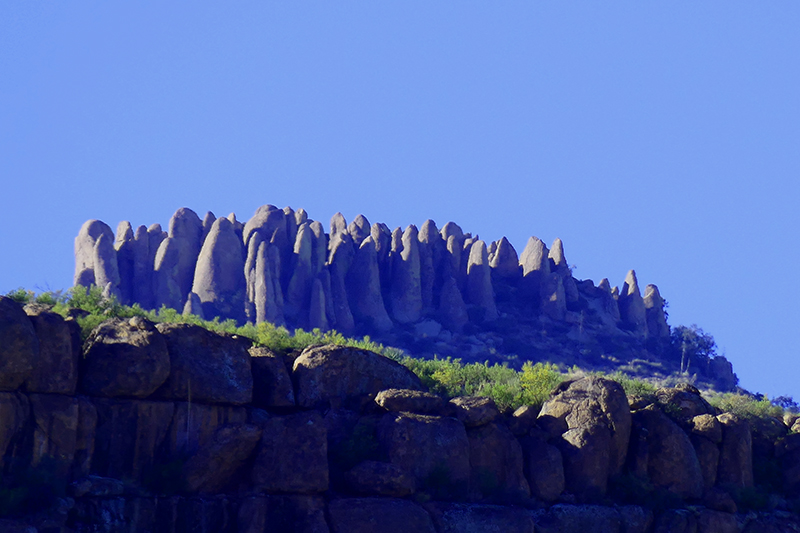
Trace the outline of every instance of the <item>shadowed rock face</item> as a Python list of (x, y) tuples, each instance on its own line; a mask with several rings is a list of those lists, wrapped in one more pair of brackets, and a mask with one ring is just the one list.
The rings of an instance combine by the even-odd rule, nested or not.
[(236, 234), (234, 227), (227, 219), (221, 218), (214, 222), (201, 251), (197, 261), (192, 292), (198, 295), (206, 317), (225, 316), (240, 321), (244, 320), (245, 285), (243, 244)]

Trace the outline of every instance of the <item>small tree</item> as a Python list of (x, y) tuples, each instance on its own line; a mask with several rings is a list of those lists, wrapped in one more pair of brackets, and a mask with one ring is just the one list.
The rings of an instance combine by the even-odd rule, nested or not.
[(680, 361), (680, 373), (688, 373), (689, 369), (692, 364), (699, 365), (701, 369), (705, 368), (710, 360), (717, 357), (716, 350), (717, 346), (713, 336), (704, 332), (701, 328), (694, 324), (689, 327), (681, 325), (671, 329), (671, 349), (674, 360)]

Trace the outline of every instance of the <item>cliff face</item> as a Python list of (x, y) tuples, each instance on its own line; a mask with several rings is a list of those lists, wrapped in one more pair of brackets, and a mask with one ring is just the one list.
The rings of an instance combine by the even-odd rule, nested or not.
[[(115, 241), (110, 227), (97, 220), (86, 221), (75, 241), (76, 285), (98, 285), (127, 304), (137, 303), (149, 310), (163, 305), (211, 319), (216, 316), (255, 323), (266, 321), (292, 328), (335, 329), (347, 335), (366, 335), (421, 356), (452, 356), (474, 361), (541, 360), (598, 369), (663, 358), (670, 336), (663, 300), (656, 285), (648, 285), (643, 294), (634, 271), (629, 272), (620, 290), (605, 279), (599, 283), (573, 278), (560, 238), (549, 249), (539, 238), (531, 237), (520, 255), (505, 238), (487, 244), (450, 221), (439, 230), (433, 221), (392, 230), (382, 223), (371, 224), (361, 214), (350, 224), (338, 213), (332, 217), (327, 234), (320, 222), (311, 220), (304, 211), (265, 205), (243, 224), (232, 214), (221, 219), (208, 212), (202, 221), (191, 209), (180, 208), (171, 219), (167, 233), (157, 224), (132, 230), (128, 221), (119, 224)], [(733, 372), (713, 375), (708, 368), (695, 368), (702, 375), (711, 376), (722, 391), (734, 387)]]
[(734, 497), (754, 487), (754, 464), (782, 474), (783, 493), (772, 496), (782, 503), (800, 492), (800, 445), (780, 420), (756, 425), (729, 413), (716, 413), (691, 385), (660, 389), (652, 399), (628, 398), (617, 383), (596, 376), (563, 383), (539, 411), (526, 406), (513, 413), (500, 413), (491, 400), (472, 396), (446, 400), (428, 392), (410, 370), (376, 353), (344, 346), (315, 346), (283, 356), (234, 336), (216, 334), (189, 324), (154, 324), (140, 317), (105, 321), (81, 345), (74, 322), (36, 306), (23, 307), (0, 296), (0, 466), (0, 511), (29, 512), (29, 517), (0, 521), (2, 531), (270, 532), (275, 531), (353, 532), (550, 531), (570, 532), (735, 531), (790, 531), (800, 525), (795, 515), (781, 512), (738, 514)]

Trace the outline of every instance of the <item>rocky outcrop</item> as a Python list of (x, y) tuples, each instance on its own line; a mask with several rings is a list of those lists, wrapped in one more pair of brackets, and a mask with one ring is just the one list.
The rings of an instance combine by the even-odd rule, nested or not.
[[(17, 388), (0, 393), (0, 459), (4, 491), (47, 479), (52, 493), (36, 485), (37, 501), (47, 510), (0, 522), (3, 530), (64, 531), (375, 531), (395, 527), (402, 531), (556, 531), (563, 532), (752, 531), (793, 530), (800, 522), (792, 513), (740, 513), (737, 491), (753, 487), (753, 455), (773, 446), (788, 491), (797, 491), (800, 442), (784, 427), (752, 429), (736, 415), (711, 413), (692, 386), (659, 389), (650, 405), (632, 411), (618, 384), (596, 376), (567, 382), (555, 390), (538, 415), (529, 405), (508, 416), (488, 398), (458, 397), (448, 402), (426, 390), (410, 371), (379, 354), (342, 346), (311, 346), (300, 355), (275, 353), (244, 340), (176, 324), (154, 325), (140, 319), (109, 321), (100, 325), (84, 345), (51, 343), (45, 335), (63, 336), (64, 323), (31, 306), (26, 313), (12, 300), (0, 302), (16, 319), (48, 318), (43, 327), (32, 328), (39, 346), (76, 347), (84, 362), (112, 358), (117, 365), (96, 389), (85, 385), (97, 382), (93, 363), (78, 365), (79, 395), (26, 391), (27, 381), (0, 377)], [(168, 355), (168, 375), (156, 390), (140, 375), (162, 353)], [(654, 510), (630, 504), (623, 495), (654, 503)], [(42, 383), (69, 384), (70, 366), (65, 366), (66, 379), (52, 378)], [(701, 458), (707, 447), (720, 451), (714, 462)], [(0, 356), (6, 361), (14, 342), (0, 345)], [(706, 475), (711, 464), (717, 464), (716, 482)], [(625, 483), (632, 483), (639, 493), (624, 492)], [(69, 498), (48, 498), (49, 494), (69, 494)]]
[(227, 218), (220, 218), (214, 222), (200, 252), (195, 271), (192, 292), (198, 295), (205, 317), (229, 317), (243, 322), (244, 316), (245, 290), (243, 244), (237, 235), (233, 224)]

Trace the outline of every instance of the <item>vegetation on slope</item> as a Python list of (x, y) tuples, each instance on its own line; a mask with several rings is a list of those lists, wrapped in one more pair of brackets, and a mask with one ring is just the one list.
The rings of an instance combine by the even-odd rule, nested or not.
[[(6, 295), (22, 304), (35, 303), (50, 306), (57, 313), (75, 318), (80, 326), (84, 340), (96, 326), (110, 318), (144, 317), (154, 322), (191, 323), (216, 332), (233, 334), (250, 338), (256, 344), (284, 354), (301, 350), (311, 345), (332, 344), (351, 346), (377, 352), (402, 364), (417, 374), (430, 390), (446, 397), (477, 395), (491, 397), (503, 412), (525, 405), (539, 406), (548, 399), (551, 391), (563, 381), (588, 374), (576, 367), (562, 369), (554, 364), (542, 362), (526, 362), (519, 371), (502, 364), (464, 363), (459, 359), (445, 358), (421, 359), (408, 355), (401, 350), (374, 342), (367, 336), (361, 339), (348, 338), (335, 331), (306, 331), (299, 329), (292, 331), (268, 323), (237, 325), (234, 320), (207, 321), (193, 315), (184, 315), (165, 306), (158, 310), (145, 310), (138, 305), (124, 306), (113, 297), (106, 298), (99, 287), (86, 288), (77, 286), (66, 292), (48, 292), (37, 294), (20, 288)], [(782, 417), (785, 410), (797, 411), (797, 404), (790, 398), (781, 397), (772, 403), (763, 396), (729, 393), (706, 393), (709, 402), (722, 411), (729, 411), (748, 418)], [(685, 361), (714, 357), (716, 346), (712, 337), (696, 326), (673, 328), (673, 343)], [(673, 380), (663, 383), (654, 383), (619, 372), (606, 375), (601, 372), (593, 372), (620, 383), (628, 396), (648, 397), (654, 394), (658, 386), (671, 385)]]

